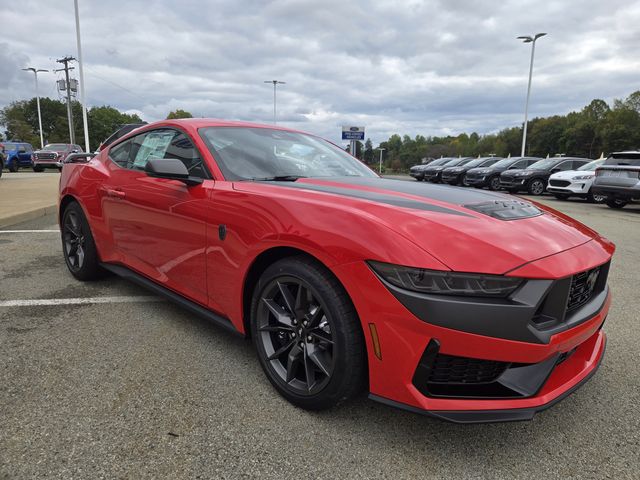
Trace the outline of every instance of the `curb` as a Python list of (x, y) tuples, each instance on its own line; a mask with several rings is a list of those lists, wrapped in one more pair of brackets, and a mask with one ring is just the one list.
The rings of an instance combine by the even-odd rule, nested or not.
[(58, 205), (54, 204), (43, 207), (40, 207), (32, 210), (0, 218), (0, 228), (9, 226), (24, 222), (49, 215), (57, 213), (57, 206)]

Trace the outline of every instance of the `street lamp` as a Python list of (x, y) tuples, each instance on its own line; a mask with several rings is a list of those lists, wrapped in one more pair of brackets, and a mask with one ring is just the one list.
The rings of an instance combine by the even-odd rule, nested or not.
[(83, 128), (85, 143), (85, 150), (88, 154), (90, 152), (90, 148), (88, 132), (88, 125), (87, 112), (85, 88), (82, 51), (81, 46), (81, 40), (80, 25), (78, 9), (78, 0), (74, 0), (76, 35), (78, 55), (78, 61), (80, 81), (80, 91), (83, 121)]
[(277, 122), (276, 115), (276, 88), (278, 84), (285, 84), (286, 82), (275, 80), (266, 80), (268, 81), (264, 81), (264, 83), (272, 83), (273, 85), (273, 120), (274, 126)]
[(383, 151), (387, 149), (384, 148), (378, 148), (378, 150), (380, 150), (379, 170), (380, 175), (382, 172), (382, 165)]
[(532, 78), (532, 73), (535, 49), (535, 43), (537, 39), (541, 37), (546, 35), (546, 33), (538, 33), (533, 36), (520, 36), (516, 38), (523, 41), (523, 43), (532, 43), (530, 66), (528, 84), (527, 94), (525, 106), (525, 114), (524, 123), (522, 144), (521, 155), (523, 158), (525, 155), (525, 151), (527, 131), (528, 119), (528, 106), (529, 102)]
[(49, 72), (45, 69), (37, 69), (33, 67), (29, 67), (21, 69), (24, 71), (33, 71), (35, 78), (35, 84), (37, 105), (37, 109), (39, 125), (39, 129), (41, 144), (41, 148), (44, 148), (42, 125), (41, 115), (39, 94), (38, 89), (38, 72)]

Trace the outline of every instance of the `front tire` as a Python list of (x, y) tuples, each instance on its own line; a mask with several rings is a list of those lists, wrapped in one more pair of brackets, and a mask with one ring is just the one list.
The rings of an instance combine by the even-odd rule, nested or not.
[(43, 172), (43, 167), (35, 166), (33, 166), (33, 171), (39, 173)]
[(587, 196), (587, 201), (590, 203), (602, 204), (603, 203), (607, 200), (607, 196), (600, 194), (595, 194), (590, 191)]
[(545, 183), (540, 179), (533, 179), (533, 180), (529, 182), (527, 189), (528, 193), (532, 195), (538, 196), (543, 194), (545, 189)]
[(79, 280), (86, 281), (95, 279), (102, 276), (102, 270), (99, 264), (99, 259), (95, 243), (89, 225), (82, 209), (78, 203), (72, 202), (66, 207), (62, 216), (61, 229), (63, 252), (66, 264), (72, 275)]
[(8, 168), (9, 172), (14, 173), (18, 172), (19, 168), (18, 161), (14, 159), (14, 161), (8, 165)]
[(489, 189), (493, 191), (496, 191), (500, 189), (500, 180), (499, 176), (495, 176), (491, 177), (488, 183), (489, 183)]
[(361, 326), (354, 307), (344, 288), (326, 268), (314, 260), (301, 256), (283, 259), (269, 266), (261, 276), (253, 295), (251, 313), (251, 335), (262, 367), (270, 382), (282, 396), (295, 405), (308, 410), (320, 410), (329, 408), (356, 395), (362, 388), (366, 372), (366, 354)]

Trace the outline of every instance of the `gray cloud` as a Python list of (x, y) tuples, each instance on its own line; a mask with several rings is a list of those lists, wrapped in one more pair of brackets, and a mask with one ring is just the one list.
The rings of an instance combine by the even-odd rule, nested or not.
[[(446, 0), (346, 2), (336, 0), (228, 1), (151, 1), (147, 2), (80, 0), (88, 104), (110, 104), (123, 110), (140, 113), (147, 120), (163, 119), (169, 111), (180, 107), (200, 116), (271, 122), (273, 90), (263, 80), (278, 78), (288, 82), (277, 91), (280, 123), (338, 140), (341, 124), (366, 124), (368, 136), (379, 142), (392, 133), (434, 135), (473, 130), (484, 133), (521, 123), (530, 48), (514, 39), (517, 35), (545, 31), (550, 34), (538, 42), (531, 108), (532, 116), (564, 113), (583, 106), (593, 98), (612, 99), (636, 91), (640, 60), (635, 52), (640, 42), (640, 4), (623, 1), (534, 1), (526, 0), (450, 2)], [(55, 59), (76, 52), (72, 4), (28, 0), (3, 7), (3, 28), (0, 34), (0, 105), (33, 95), (33, 79), (18, 69), (28, 64), (44, 68), (56, 68)], [(42, 94), (57, 97), (54, 82), (59, 73), (42, 76)]]

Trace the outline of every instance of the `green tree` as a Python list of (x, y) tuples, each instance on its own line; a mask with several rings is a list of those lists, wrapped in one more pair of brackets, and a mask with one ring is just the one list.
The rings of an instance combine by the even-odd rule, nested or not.
[(166, 119), (178, 119), (189, 118), (193, 118), (193, 116), (190, 112), (180, 109), (176, 109), (178, 110), (172, 111), (167, 115)]

